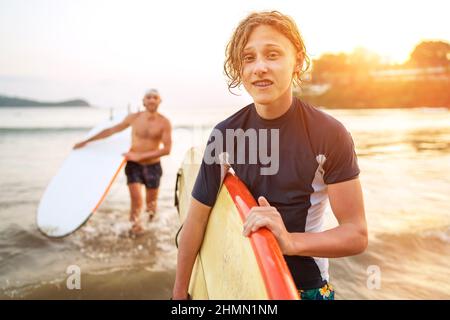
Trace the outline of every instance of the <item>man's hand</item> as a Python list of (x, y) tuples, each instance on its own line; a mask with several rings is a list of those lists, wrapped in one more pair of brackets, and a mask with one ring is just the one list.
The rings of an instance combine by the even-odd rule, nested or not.
[(80, 142), (76, 143), (73, 147), (73, 149), (78, 149), (83, 147), (88, 143), (85, 141)]
[(128, 152), (121, 154), (129, 161), (133, 161), (138, 162), (142, 160), (142, 154), (137, 152)]
[(293, 252), (291, 237), (290, 233), (287, 231), (280, 214), (275, 207), (272, 207), (266, 199), (262, 196), (258, 198), (259, 207), (255, 206), (250, 210), (249, 215), (244, 225), (244, 230), (243, 232), (244, 236), (249, 236), (251, 233), (256, 231), (260, 228), (265, 227), (271, 231), (277, 240), (283, 254), (287, 255), (291, 255)]

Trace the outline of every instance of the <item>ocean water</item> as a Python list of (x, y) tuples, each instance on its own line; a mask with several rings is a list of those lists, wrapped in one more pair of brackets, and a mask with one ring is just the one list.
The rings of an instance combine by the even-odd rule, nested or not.
[[(162, 162), (164, 172), (159, 197), (159, 212), (155, 220), (148, 224), (143, 214), (146, 233), (135, 240), (127, 237), (129, 202), (125, 174), (119, 175), (107, 198), (85, 226), (66, 238), (49, 240), (36, 229), (35, 217), (39, 200), (50, 180), (70, 151), (73, 144), (84, 137), (91, 127), (109, 116), (110, 110), (89, 108), (0, 108), (0, 299), (48, 299), (96, 298), (113, 299), (166, 299), (170, 297), (176, 267), (176, 249), (174, 240), (179, 224), (173, 198), (176, 172), (188, 147), (195, 145), (203, 145), (213, 125), (238, 109), (206, 110), (171, 109), (161, 105), (161, 112), (170, 118), (173, 124), (173, 151)], [(331, 283), (335, 287), (337, 299), (450, 299), (450, 293), (450, 151), (450, 110), (419, 108), (408, 110), (403, 109), (353, 110), (326, 110), (346, 125), (352, 134), (358, 154), (369, 229), (369, 247), (362, 255), (330, 260)], [(69, 290), (66, 285), (67, 267), (77, 265), (81, 271), (81, 290)], [(337, 225), (334, 217), (328, 212), (327, 227)], [(378, 285), (374, 285), (372, 270), (377, 270)]]

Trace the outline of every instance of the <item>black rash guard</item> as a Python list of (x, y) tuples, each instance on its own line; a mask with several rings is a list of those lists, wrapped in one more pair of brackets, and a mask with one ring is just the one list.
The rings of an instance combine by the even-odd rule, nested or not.
[[(262, 119), (257, 113), (254, 104), (250, 104), (217, 125), (210, 136), (206, 149), (222, 138), (223, 151), (236, 155), (229, 163), (236, 174), (245, 184), (256, 199), (263, 195), (280, 213), (288, 232), (322, 232), (323, 216), (328, 203), (327, 185), (341, 182), (357, 178), (360, 172), (351, 135), (341, 123), (326, 113), (315, 108), (297, 98), (293, 98), (291, 107), (281, 117), (271, 120)], [(291, 272), (297, 288), (303, 290), (322, 287), (329, 279), (328, 272), (328, 259), (302, 256), (284, 256)], [(206, 151), (191, 195), (201, 203), (213, 207), (220, 187), (221, 172), (220, 164), (205, 160), (207, 155)], [(267, 132), (266, 146), (259, 144), (250, 148), (250, 143), (245, 143), (244, 161), (238, 161), (238, 135), (248, 142), (250, 134), (244, 135), (249, 132)], [(257, 161), (250, 156), (257, 154), (260, 148), (265, 148), (268, 155), (273, 156), (277, 154), (271, 138), (278, 140), (278, 165), (258, 157)], [(261, 168), (268, 168), (272, 166), (271, 174), (262, 174)], [(227, 138), (227, 133), (240, 128), (235, 136)], [(217, 157), (219, 152), (215, 149), (212, 154)], [(256, 135), (260, 143), (262, 136)], [(223, 133), (221, 138), (217, 132)]]

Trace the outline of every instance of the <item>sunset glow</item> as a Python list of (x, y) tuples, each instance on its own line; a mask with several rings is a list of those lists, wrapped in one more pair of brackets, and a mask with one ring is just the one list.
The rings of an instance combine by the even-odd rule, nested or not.
[[(138, 105), (142, 94), (147, 87), (158, 87), (166, 98), (163, 102), (176, 106), (183, 104), (207, 107), (214, 97), (220, 97), (218, 104), (222, 106), (240, 104), (246, 97), (233, 97), (227, 92), (222, 70), (225, 45), (236, 23), (250, 11), (276, 9), (294, 17), (305, 39), (307, 50), (313, 59), (326, 52), (350, 52), (358, 47), (363, 47), (379, 55), (384, 62), (403, 63), (417, 44), (423, 39), (450, 40), (450, 28), (445, 26), (449, 4), (444, 1), (415, 1), (375, 1), (371, 2), (349, 1), (252, 1), (194, 2), (160, 1), (16, 1), (0, 0), (0, 93), (46, 99), (58, 99), (81, 96), (100, 106), (123, 106), (129, 103)], [(184, 97), (182, 103), (178, 97)]]

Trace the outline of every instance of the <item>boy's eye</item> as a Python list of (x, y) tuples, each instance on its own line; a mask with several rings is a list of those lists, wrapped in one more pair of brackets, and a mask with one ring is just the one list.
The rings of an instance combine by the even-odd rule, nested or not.
[(246, 55), (243, 57), (243, 61), (245, 62), (249, 62), (253, 61), (254, 57), (251, 55)]
[(268, 56), (270, 59), (274, 59), (278, 57), (279, 56), (278, 52), (270, 52), (268, 55)]

